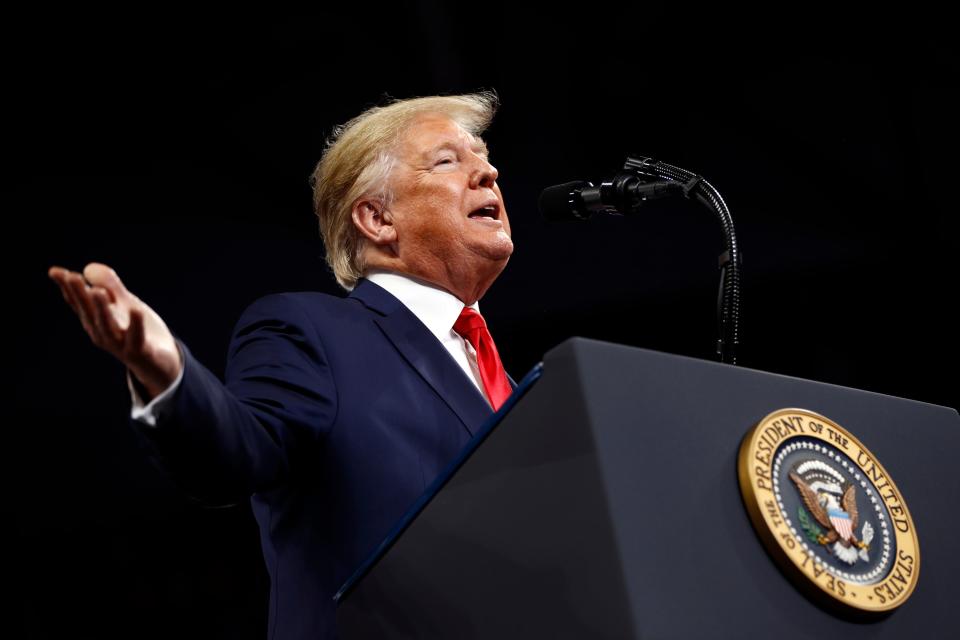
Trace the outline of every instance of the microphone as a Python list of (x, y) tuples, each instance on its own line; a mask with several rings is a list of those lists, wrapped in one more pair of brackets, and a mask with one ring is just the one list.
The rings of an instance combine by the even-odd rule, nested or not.
[(610, 180), (597, 186), (585, 181), (575, 181), (549, 187), (543, 190), (539, 199), (539, 208), (543, 217), (550, 221), (585, 220), (597, 213), (627, 215), (635, 213), (649, 201), (679, 195), (699, 202), (714, 213), (721, 225), (724, 237), (724, 252), (720, 255), (719, 264), (721, 273), (717, 315), (718, 327), (717, 354), (722, 362), (736, 364), (736, 352), (740, 342), (740, 306), (741, 256), (730, 211), (717, 190), (699, 175), (652, 158), (628, 156), (622, 170)]
[(539, 199), (539, 208), (543, 217), (549, 221), (586, 220), (598, 212), (616, 215), (627, 215), (635, 213), (648, 201), (679, 195), (687, 195), (684, 184), (674, 181), (659, 180), (651, 181), (648, 173), (643, 170), (651, 160), (647, 159), (640, 161), (629, 159), (626, 167), (609, 181), (603, 181), (598, 187), (587, 181), (575, 181), (549, 187), (543, 190)]

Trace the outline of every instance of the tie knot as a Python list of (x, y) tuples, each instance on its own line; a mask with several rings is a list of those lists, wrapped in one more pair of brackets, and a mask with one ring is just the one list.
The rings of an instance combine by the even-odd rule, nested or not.
[(460, 335), (463, 336), (486, 328), (485, 322), (482, 316), (476, 311), (469, 307), (464, 307), (453, 327), (454, 331)]

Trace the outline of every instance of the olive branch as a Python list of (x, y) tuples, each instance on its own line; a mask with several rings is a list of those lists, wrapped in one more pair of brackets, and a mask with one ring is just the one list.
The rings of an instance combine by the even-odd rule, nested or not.
[(806, 537), (813, 543), (819, 544), (819, 538), (822, 534), (821, 528), (814, 522), (810, 518), (806, 510), (801, 505), (798, 509), (798, 519)]

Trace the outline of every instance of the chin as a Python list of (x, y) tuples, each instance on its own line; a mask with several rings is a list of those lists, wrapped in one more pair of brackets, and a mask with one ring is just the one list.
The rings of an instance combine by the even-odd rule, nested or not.
[(473, 264), (472, 269), (484, 270), (492, 263), (504, 263), (498, 266), (500, 270), (513, 253), (514, 247), (512, 240), (504, 234), (485, 242), (478, 242), (462, 247), (465, 251), (464, 256), (469, 256), (468, 260)]
[(490, 246), (489, 257), (495, 260), (506, 260), (512, 255), (514, 248), (512, 240), (504, 234)]

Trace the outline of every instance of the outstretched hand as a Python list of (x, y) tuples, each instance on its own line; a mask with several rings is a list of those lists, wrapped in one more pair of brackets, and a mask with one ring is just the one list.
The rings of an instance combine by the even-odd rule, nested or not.
[(144, 387), (151, 398), (157, 396), (176, 380), (183, 366), (181, 356), (173, 335), (159, 315), (127, 289), (112, 268), (102, 264), (90, 263), (84, 269), (82, 274), (55, 266), (49, 269), (48, 274), (59, 286), (65, 300), (78, 316), (85, 330), (95, 345), (111, 354), (123, 363)]

